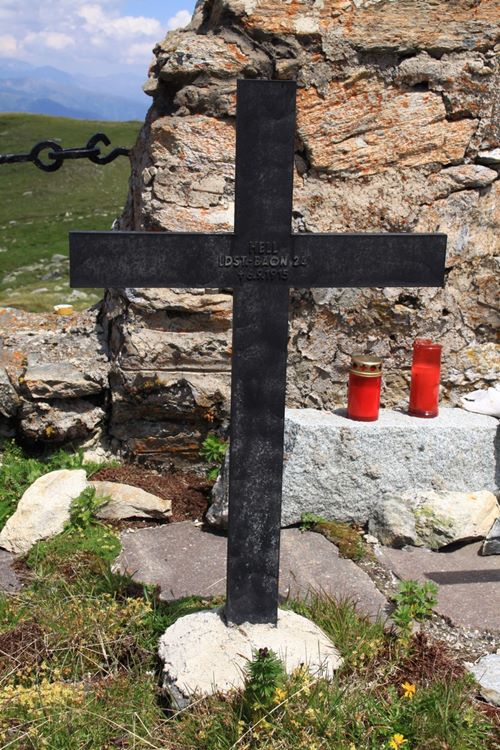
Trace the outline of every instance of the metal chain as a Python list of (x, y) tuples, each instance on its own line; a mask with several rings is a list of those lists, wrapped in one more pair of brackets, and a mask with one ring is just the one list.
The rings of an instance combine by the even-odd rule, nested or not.
[[(90, 138), (84, 148), (63, 149), (56, 141), (48, 140), (37, 143), (28, 154), (0, 154), (0, 164), (7, 164), (27, 162), (31, 162), (42, 171), (49, 172), (57, 171), (62, 166), (63, 162), (69, 159), (81, 159), (88, 158), (92, 163), (103, 165), (110, 163), (120, 156), (128, 156), (130, 152), (128, 148), (118, 147), (114, 149), (106, 156), (101, 156), (101, 150), (95, 146), (99, 143), (109, 146), (111, 142), (104, 133), (97, 133)], [(47, 158), (52, 161), (48, 163), (41, 160), (40, 154), (48, 148)]]

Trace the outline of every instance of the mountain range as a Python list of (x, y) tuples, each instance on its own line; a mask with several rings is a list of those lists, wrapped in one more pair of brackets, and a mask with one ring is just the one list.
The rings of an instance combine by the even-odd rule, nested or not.
[(143, 76), (127, 73), (123, 75), (115, 74), (98, 77), (92, 77), (81, 74), (71, 74), (50, 66), (33, 67), (26, 63), (10, 58), (0, 58), (0, 112), (23, 112), (67, 117), (79, 119), (90, 119), (120, 121), (143, 120), (150, 105), (150, 99), (142, 91)]

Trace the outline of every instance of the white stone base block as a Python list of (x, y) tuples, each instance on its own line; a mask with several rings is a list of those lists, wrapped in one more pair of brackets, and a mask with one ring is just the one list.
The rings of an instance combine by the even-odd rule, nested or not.
[(290, 611), (279, 610), (277, 627), (266, 624), (244, 624), (240, 626), (226, 626), (221, 608), (188, 615), (177, 620), (160, 639), (159, 655), (164, 664), (164, 685), (170, 692), (176, 706), (182, 708), (196, 696), (206, 696), (219, 692), (226, 692), (244, 687), (245, 667), (258, 649), (265, 648), (272, 650), (282, 660), (288, 674), (301, 665), (306, 666), (311, 674), (331, 679), (343, 661), (335, 647), (322, 630), (309, 620)]
[[(447, 491), (472, 493), (486, 490), (496, 494), (500, 485), (498, 454), (500, 447), (499, 423), (496, 418), (468, 412), (463, 409), (440, 407), (438, 418), (420, 419), (401, 412), (382, 409), (377, 422), (358, 422), (348, 419), (343, 409), (334, 413), (309, 409), (286, 409), (285, 424), (282, 521), (283, 527), (299, 523), (303, 513), (311, 513), (332, 520), (365, 524), (371, 519), (385, 494), (398, 494), (409, 491)], [(212, 495), (213, 502), (207, 514), (207, 521), (217, 527), (227, 528), (228, 512), (228, 453), (222, 477), (217, 480)]]

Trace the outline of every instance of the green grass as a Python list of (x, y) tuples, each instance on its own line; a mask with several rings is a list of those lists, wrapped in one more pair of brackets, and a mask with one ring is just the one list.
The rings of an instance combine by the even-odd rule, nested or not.
[(306, 604), (291, 603), (294, 609), (315, 621), (336, 641), (345, 661), (332, 682), (312, 677), (302, 668), (285, 677), (269, 651), (248, 666), (246, 690), (196, 701), (191, 708), (169, 713), (156, 654), (159, 635), (180, 616), (221, 603), (191, 598), (175, 603), (160, 602), (154, 589), (137, 585), (128, 577), (111, 572), (110, 562), (120, 545), (113, 529), (94, 524), (80, 533), (74, 530), (35, 547), (26, 559), (30, 571), (24, 591), (12, 596), (0, 595), (0, 747), (17, 749), (96, 750), (114, 747), (147, 750), (404, 750), (499, 750), (499, 736), (474, 699), (474, 684), (440, 647), (416, 638), (403, 646), (379, 624), (359, 615), (350, 602), (337, 603), (318, 594)]
[[(77, 309), (83, 309), (101, 298), (101, 290), (80, 290), (76, 296), (68, 285), (67, 262), (53, 255), (68, 257), (68, 231), (73, 230), (107, 230), (121, 212), (126, 199), (130, 166), (127, 157), (121, 157), (107, 166), (94, 165), (87, 160), (67, 162), (56, 173), (45, 173), (30, 164), (0, 165), (0, 304), (35, 311), (51, 310), (53, 305), (70, 300)], [(75, 120), (37, 115), (0, 113), (0, 153), (26, 153), (39, 141), (50, 139), (58, 142), (65, 148), (85, 145), (90, 136), (97, 132), (105, 132), (111, 140), (111, 148), (118, 146), (132, 147), (141, 126), (137, 121), (123, 123)]]

